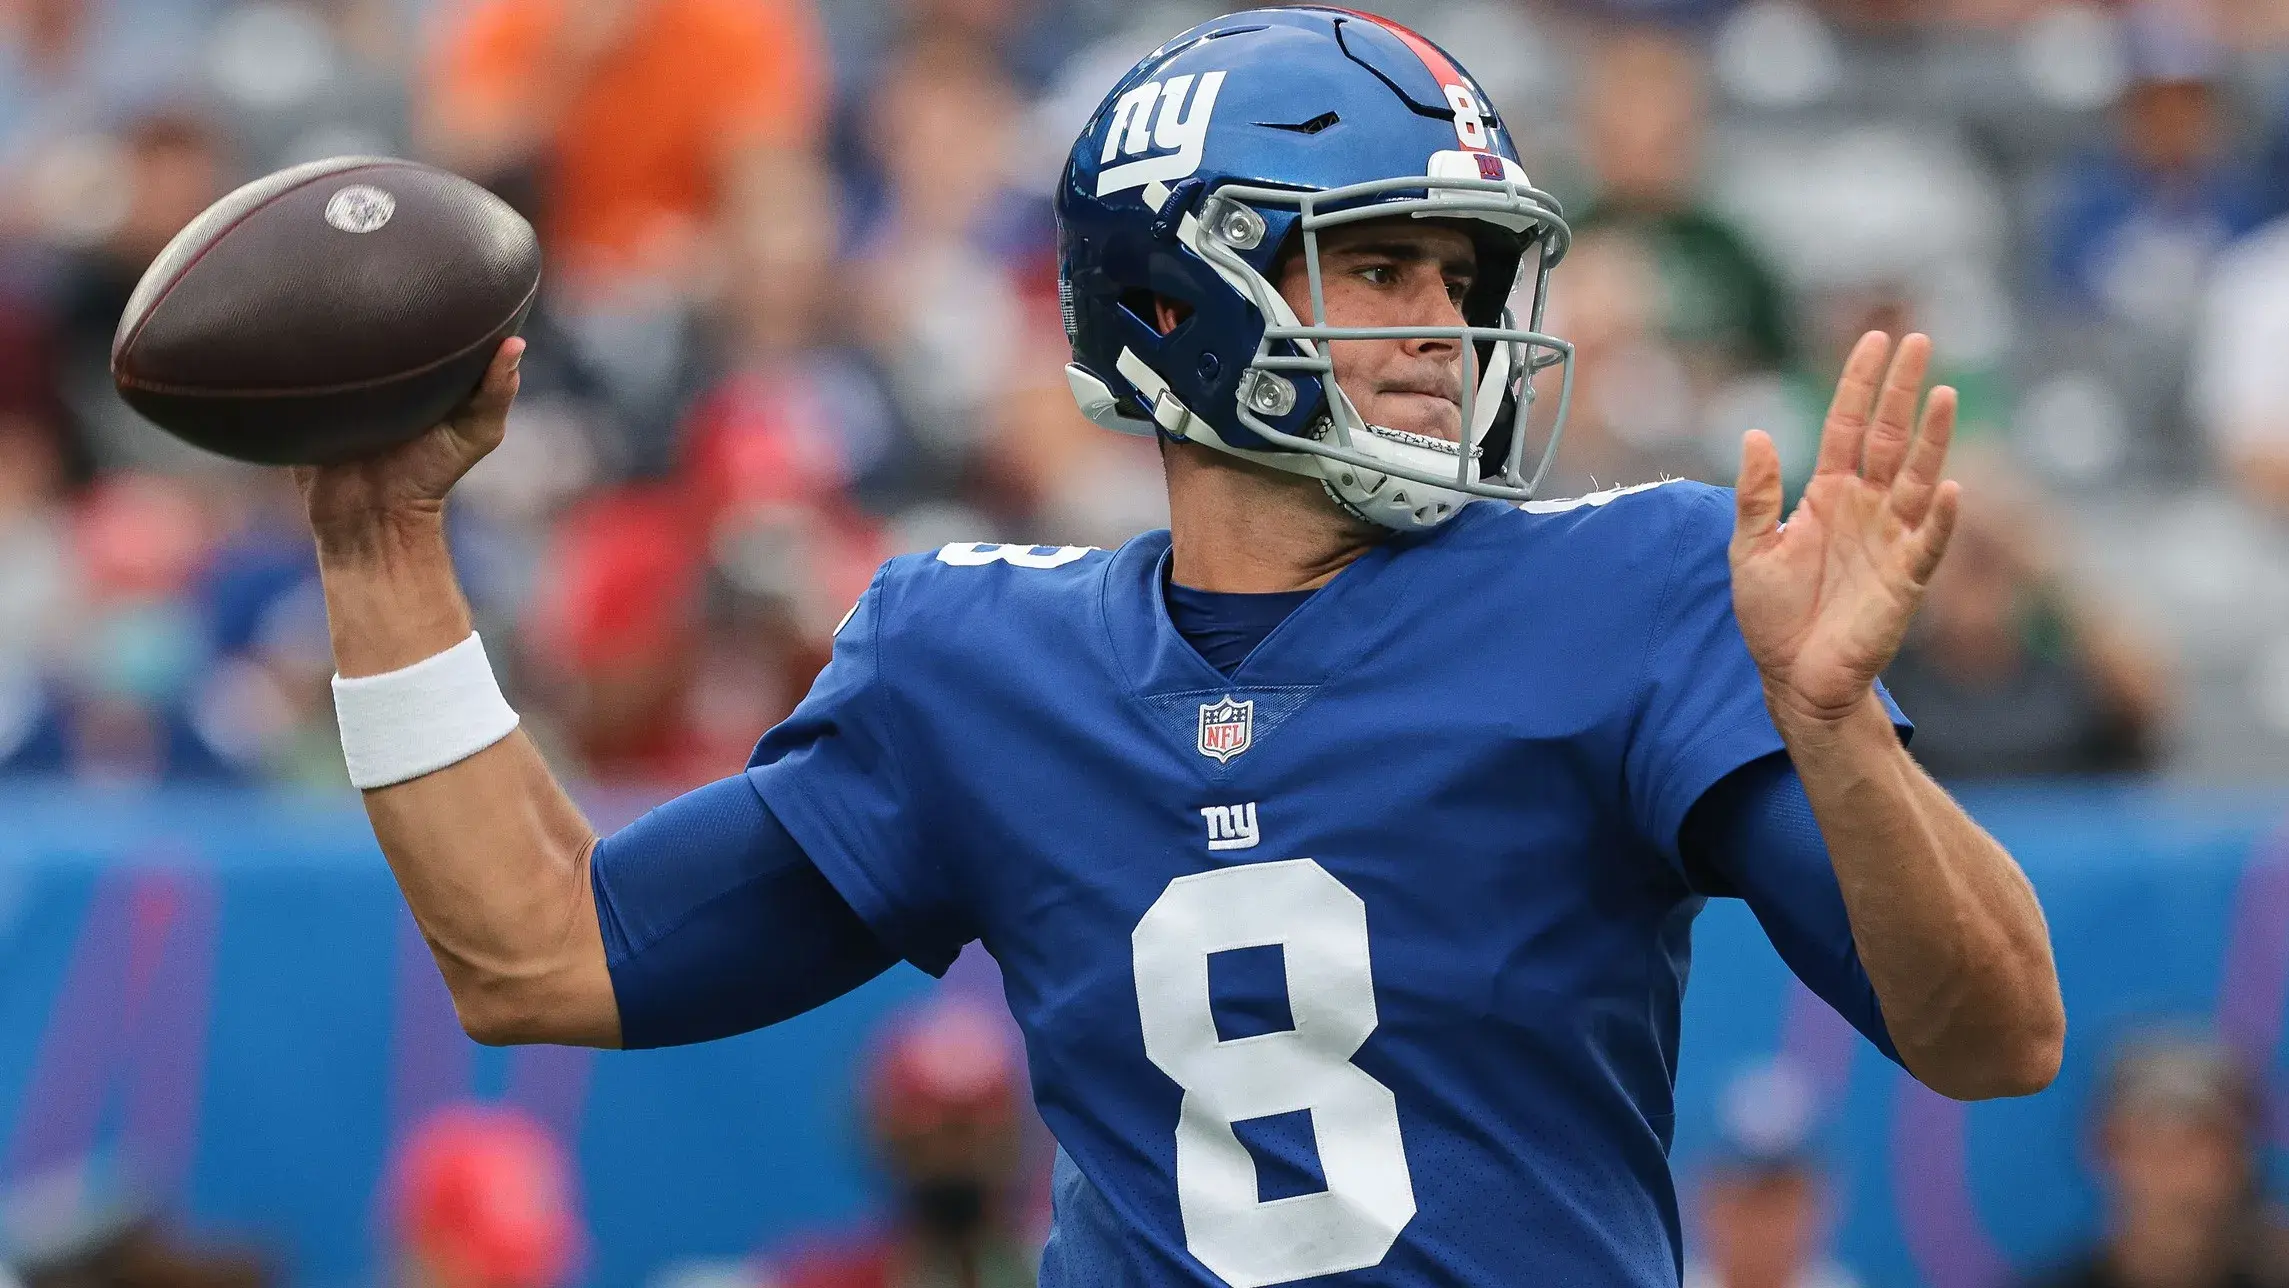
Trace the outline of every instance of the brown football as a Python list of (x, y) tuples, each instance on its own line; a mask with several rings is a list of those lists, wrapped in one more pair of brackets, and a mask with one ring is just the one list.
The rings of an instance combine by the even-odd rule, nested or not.
[(521, 327), (538, 290), (541, 256), (532, 226), (499, 198), (458, 175), (404, 160), (343, 156), (282, 170), (231, 192), (185, 227), (149, 267), (132, 295), (115, 335), (110, 367), (121, 396), (145, 417), (192, 444), (239, 460), (268, 464), (324, 464), (368, 456), (406, 440), (438, 422), (474, 390), (498, 345)]

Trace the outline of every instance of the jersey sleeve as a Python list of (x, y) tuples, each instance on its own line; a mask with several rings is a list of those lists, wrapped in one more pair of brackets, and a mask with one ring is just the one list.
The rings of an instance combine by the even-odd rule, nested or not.
[(942, 974), (974, 934), (961, 910), (961, 901), (944, 865), (943, 833), (933, 826), (915, 741), (905, 735), (892, 661), (882, 655), (882, 621), (891, 608), (886, 564), (837, 632), (832, 659), (794, 712), (760, 739), (746, 773), (759, 795), (818, 869), (881, 940), (901, 957), (934, 974)]
[(1897, 1064), (1899, 1059), (1873, 987), (1858, 956), (1847, 911), (1831, 859), (1799, 776), (1785, 754), (1771, 754), (1731, 772), (1691, 807), (1680, 837), (1681, 857), (1689, 885), (1700, 895), (1741, 898), (1750, 907), (1775, 949), (1797, 977)]
[[(1626, 755), (1625, 775), (1629, 802), (1642, 835), (1673, 862), (1678, 858), (1678, 835), (1688, 812), (1700, 797), (1735, 768), (1784, 749), (1764, 703), (1760, 680), (1734, 615), (1728, 549), (1734, 523), (1733, 491), (1694, 484), (1674, 484), (1679, 509), (1667, 573), (1646, 644), (1641, 703)], [(1904, 737), (1912, 727), (1879, 682), (1877, 692)]]
[(742, 774), (690, 791), (599, 842), (591, 858), (591, 882), (625, 1048), (637, 1049), (706, 1041), (770, 1025), (832, 1000), (882, 973), (897, 961), (815, 867)]

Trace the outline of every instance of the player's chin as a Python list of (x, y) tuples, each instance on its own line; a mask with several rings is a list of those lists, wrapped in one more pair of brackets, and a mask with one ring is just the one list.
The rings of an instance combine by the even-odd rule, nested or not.
[(1461, 436), (1461, 419), (1459, 406), (1451, 399), (1436, 395), (1401, 392), (1385, 392), (1377, 400), (1374, 414), (1367, 419), (1388, 429), (1459, 443)]

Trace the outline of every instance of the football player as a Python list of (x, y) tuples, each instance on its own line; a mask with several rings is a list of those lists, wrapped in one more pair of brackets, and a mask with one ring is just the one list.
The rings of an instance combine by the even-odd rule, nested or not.
[(1077, 141), (1057, 191), (1073, 392), (1091, 420), (1162, 443), (1173, 523), (1115, 549), (960, 544), (887, 562), (839, 630), (832, 662), (745, 769), (600, 840), (559, 788), (496, 688), (455, 583), (438, 520), (449, 485), (500, 438), (521, 345), (510, 341), (465, 413), (388, 457), (303, 474), (332, 616), (344, 751), (380, 840), (474, 1037), (637, 1047), (704, 1040), (767, 1024), (834, 998), (902, 959), (938, 973), (972, 940), (996, 956), (1028, 1048), (1034, 1097), (1061, 1145), (1045, 1284), (1677, 1284), (1681, 1237), (1666, 1153), (1690, 926), (1708, 896), (1745, 898), (1795, 973), (1919, 1080), (1956, 1098), (2032, 1093), (2054, 1077), (2065, 1024), (2041, 910), (2016, 864), (1908, 756), (1906, 722), (1876, 685), (1948, 540), (1959, 492), (1941, 476), (1956, 401), (1944, 387), (1921, 399), (1929, 342), (1864, 336), (1845, 364), (1810, 485), (1784, 528), (1774, 445), (1747, 435), (1737, 492), (1667, 481), (1561, 501), (1534, 500), (1537, 378), (1563, 392), (1567, 345), (1536, 328), (1567, 225), (1520, 168), (1510, 129), (1448, 55), (1404, 27), (1341, 9), (1291, 6), (1219, 17), (1155, 50), (1117, 85)]

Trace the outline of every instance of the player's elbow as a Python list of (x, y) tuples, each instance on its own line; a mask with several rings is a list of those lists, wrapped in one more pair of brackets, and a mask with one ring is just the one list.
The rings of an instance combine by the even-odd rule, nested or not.
[(457, 1018), (466, 1036), (485, 1046), (549, 1044), (610, 1047), (616, 1044), (616, 1036), (583, 1016), (583, 1008), (568, 1006), (557, 990), (537, 986), (531, 981), (505, 979), (482, 981), (459, 981), (450, 989)]
[(2048, 1088), (2058, 1076), (2063, 1059), (2065, 1028), (2063, 1010), (2052, 1008), (2050, 1013), (1970, 1044), (1954, 1058), (1911, 1063), (1911, 1070), (1930, 1089), (1962, 1102), (2030, 1096)]
[(1999, 1057), (1996, 1097), (2030, 1096), (2051, 1087), (2062, 1067), (2067, 1026), (2064, 1008), (2054, 977), (2030, 1007), (2030, 1013), (2014, 1030), (2010, 1038), (1999, 1044), (2004, 1048)]
[(486, 1046), (505, 1046), (547, 1042), (544, 1017), (535, 1007), (520, 1003), (512, 989), (469, 983), (452, 989), (452, 995), (456, 1016), (465, 1034), (474, 1041)]
[(2025, 1067), (2023, 1075), (2006, 1094), (2014, 1096), (2032, 1095), (2048, 1089), (2054, 1082), (2061, 1069), (2064, 1046), (2053, 1048), (2029, 1061)]

